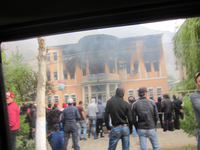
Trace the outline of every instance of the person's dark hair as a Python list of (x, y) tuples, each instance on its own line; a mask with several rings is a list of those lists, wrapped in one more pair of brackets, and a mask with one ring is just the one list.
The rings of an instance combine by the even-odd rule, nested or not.
[(161, 102), (162, 99), (160, 98), (162, 97), (158, 97), (158, 102)]
[(48, 108), (51, 108), (52, 105), (50, 104), (48, 104)]
[(146, 94), (144, 93), (138, 93), (139, 98), (140, 97), (142, 97)]
[(173, 94), (172, 97), (175, 101), (176, 97), (175, 94), (174, 96)]
[(168, 94), (164, 94), (163, 96), (165, 99), (169, 99), (169, 95)]
[(84, 102), (81, 101), (79, 101), (79, 105), (80, 105)]
[(76, 106), (76, 102), (73, 102), (73, 106)]
[(32, 108), (34, 104), (32, 103), (30, 103), (29, 106), (29, 108)]
[(60, 130), (59, 129), (59, 124), (55, 124), (53, 127), (54, 131)]

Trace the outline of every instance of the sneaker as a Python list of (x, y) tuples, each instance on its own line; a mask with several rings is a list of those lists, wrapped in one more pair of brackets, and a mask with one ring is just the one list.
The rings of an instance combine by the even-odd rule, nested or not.
[(94, 137), (94, 139), (98, 139), (98, 137)]
[(101, 135), (101, 139), (102, 138), (105, 136)]
[(80, 140), (84, 139), (82, 138), (78, 139)]
[(84, 138), (82, 139), (85, 141), (88, 139)]

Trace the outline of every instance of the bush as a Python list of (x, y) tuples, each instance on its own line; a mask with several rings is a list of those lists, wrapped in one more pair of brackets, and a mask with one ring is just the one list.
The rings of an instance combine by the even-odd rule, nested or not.
[(26, 115), (21, 115), (20, 118), (20, 126), (17, 137), (16, 142), (16, 147), (18, 150), (22, 150), (21, 148), (25, 147), (28, 140), (29, 131), (30, 127), (29, 129), (29, 124), (27, 123), (25, 123)]
[(185, 132), (190, 136), (194, 136), (197, 137), (197, 124), (195, 116), (191, 102), (189, 99), (190, 98), (186, 96), (182, 99), (184, 100), (184, 105), (183, 107), (185, 119), (183, 120), (181, 120), (181, 127), (184, 131)]

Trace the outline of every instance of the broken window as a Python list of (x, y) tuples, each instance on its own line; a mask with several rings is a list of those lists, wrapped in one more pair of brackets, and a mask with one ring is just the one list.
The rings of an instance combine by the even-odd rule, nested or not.
[(105, 73), (105, 61), (101, 60), (94, 60), (93, 58), (93, 61), (89, 61), (89, 68), (90, 74), (94, 74)]
[(82, 62), (82, 75), (85, 76), (86, 76), (86, 70), (87, 66), (86, 62)]
[(50, 81), (51, 80), (50, 75), (50, 71), (47, 71), (46, 73), (48, 81)]
[(57, 80), (58, 79), (57, 74), (57, 72), (54, 72), (54, 80)]
[(127, 74), (130, 74), (131, 70), (130, 62), (129, 61), (126, 65), (126, 68)]
[(109, 69), (109, 73), (115, 73), (116, 71), (115, 65), (115, 61), (113, 60), (109, 60), (107, 63)]
[(132, 70), (133, 74), (137, 74), (138, 73), (139, 63), (137, 59), (135, 62), (134, 60), (133, 67), (134, 65), (134, 69), (133, 72)]
[(46, 58), (47, 61), (50, 61), (50, 53), (47, 53)]
[(154, 69), (155, 71), (159, 71), (159, 65), (158, 61), (154, 62), (153, 63)]
[(55, 52), (53, 53), (54, 59), (54, 61), (57, 61), (57, 52)]
[(63, 73), (65, 81), (67, 78), (68, 80), (68, 74), (67, 70), (64, 70)]
[(151, 72), (151, 63), (150, 62), (146, 62), (145, 64), (146, 72)]

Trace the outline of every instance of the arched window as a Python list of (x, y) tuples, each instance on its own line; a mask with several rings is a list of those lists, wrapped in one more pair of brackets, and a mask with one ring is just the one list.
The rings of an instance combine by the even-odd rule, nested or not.
[(54, 104), (59, 103), (59, 96), (58, 95), (54, 95)]
[(154, 91), (153, 87), (149, 87), (148, 90), (148, 92), (150, 97), (154, 97)]
[(72, 98), (75, 103), (76, 101), (76, 99), (77, 97), (75, 93), (73, 93), (72, 95), (71, 93), (71, 98)]
[(47, 97), (47, 104), (51, 104), (52, 98), (51, 94), (50, 96), (49, 94)]
[(65, 101), (66, 105), (69, 98), (69, 94), (65, 94), (64, 97), (64, 103)]
[(134, 96), (134, 90), (133, 89), (129, 89), (128, 91), (128, 95), (132, 96), (133, 94)]

